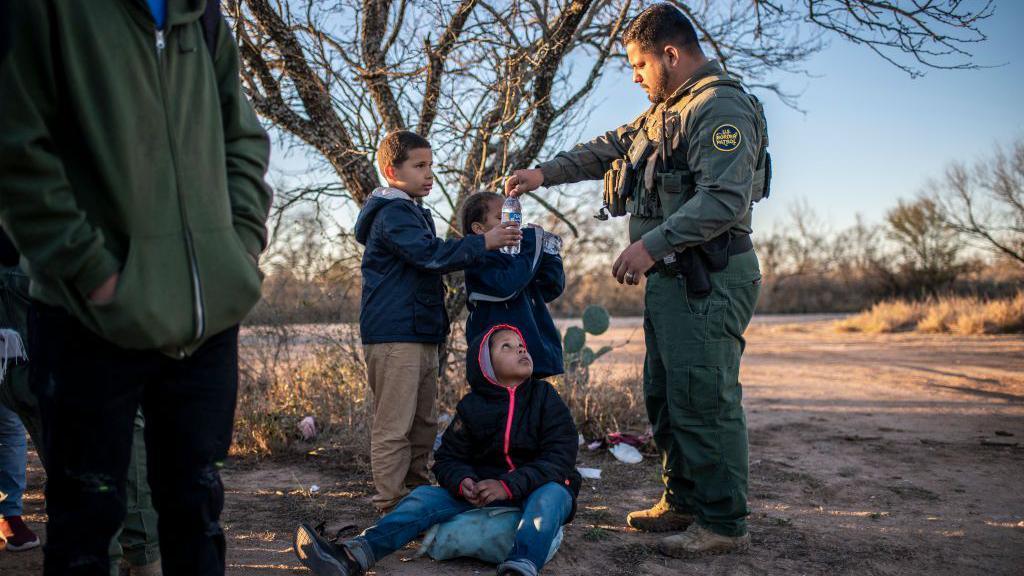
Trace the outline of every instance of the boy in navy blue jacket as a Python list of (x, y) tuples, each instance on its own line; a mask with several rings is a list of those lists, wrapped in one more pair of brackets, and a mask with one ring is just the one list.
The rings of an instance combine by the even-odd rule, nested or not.
[(390, 186), (376, 189), (359, 214), (355, 228), (356, 240), (365, 246), (362, 262), (362, 291), (360, 325), (369, 385), (374, 394), (374, 417), (371, 434), (371, 463), (376, 492), (373, 501), (380, 512), (386, 512), (414, 487), (429, 483), (428, 459), (436, 434), (436, 400), (439, 363), (438, 348), (449, 332), (449, 321), (445, 307), (443, 274), (462, 269), (479, 261), (486, 251), (515, 244), (522, 236), (516, 227), (497, 227), (486, 235), (454, 240), (437, 239), (431, 212), (420, 205), (418, 200), (428, 195), (432, 186), (432, 154), (429, 142), (415, 133), (400, 130), (383, 138), (377, 156), (379, 168)]
[[(536, 227), (524, 228), (520, 253), (514, 256), (495, 251), (485, 254), (478, 263), (466, 270), (465, 277), (469, 314), (466, 325), (466, 339), (471, 342), (490, 327), (502, 323), (514, 324), (521, 329), (534, 362), (534, 377), (543, 378), (564, 373), (561, 340), (546, 305), (561, 295), (565, 280), (562, 260), (559, 254), (557, 237)], [(503, 197), (495, 193), (481, 192), (469, 197), (464, 205), (462, 216), (463, 231), (466, 237), (485, 234), (500, 226)]]
[(389, 554), (400, 549), (428, 528), (473, 508), (492, 505), (521, 507), (523, 511), (513, 546), (497, 569), (498, 576), (536, 576), (545, 564), (558, 528), (572, 520), (582, 479), (575, 468), (579, 437), (571, 413), (551, 383), (530, 377), (536, 371), (519, 329), (510, 325), (495, 325), (476, 337), (467, 351), (467, 378), (472, 390), (459, 402), (455, 418), (445, 432), (435, 459), (434, 472), (440, 486), (419, 486), (391, 512), (358, 536), (334, 546), (307, 524), (300, 525), (294, 537), (294, 550), (301, 562), (319, 576), (360, 576)]

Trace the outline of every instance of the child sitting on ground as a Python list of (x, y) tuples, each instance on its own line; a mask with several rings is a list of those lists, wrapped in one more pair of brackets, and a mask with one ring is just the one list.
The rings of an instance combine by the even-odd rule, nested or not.
[(379, 167), (389, 186), (376, 189), (360, 212), (355, 227), (356, 240), (365, 246), (361, 267), (362, 283), (360, 326), (369, 386), (373, 390), (374, 412), (371, 434), (371, 466), (376, 492), (372, 501), (381, 513), (387, 512), (414, 487), (429, 483), (428, 460), (436, 435), (436, 407), (439, 347), (449, 332), (442, 275), (475, 264), (486, 251), (517, 243), (522, 234), (515, 227), (497, 227), (485, 235), (453, 240), (437, 239), (432, 214), (418, 203), (432, 191), (432, 150), (427, 140), (410, 131), (392, 132), (382, 140), (377, 156)]
[[(545, 304), (562, 295), (565, 279), (562, 260), (559, 254), (559, 238), (536, 227), (524, 228), (519, 255), (511, 255), (496, 251), (488, 253), (475, 265), (466, 269), (465, 278), (469, 314), (466, 324), (466, 339), (471, 342), (491, 326), (503, 323), (514, 323), (521, 329), (534, 362), (534, 377), (544, 378), (564, 373), (560, 335)], [(501, 224), (502, 196), (491, 192), (479, 192), (469, 197), (465, 202), (462, 214), (462, 226), (465, 236), (486, 234)]]
[(294, 548), (300, 561), (318, 576), (360, 576), (383, 558), (404, 546), (425, 530), (473, 508), (494, 505), (522, 507), (523, 515), (517, 529), (514, 546), (496, 572), (501, 576), (536, 576), (544, 564), (559, 528), (573, 519), (581, 478), (575, 468), (578, 445), (577, 431), (568, 408), (548, 381), (533, 379), (534, 365), (518, 329), (508, 324), (493, 326), (471, 343), (467, 358), (467, 373), (471, 391), (459, 402), (456, 415), (445, 433), (435, 457), (434, 472), (440, 486), (420, 486), (398, 504), (393, 511), (355, 538), (334, 546), (305, 523), (295, 533)]

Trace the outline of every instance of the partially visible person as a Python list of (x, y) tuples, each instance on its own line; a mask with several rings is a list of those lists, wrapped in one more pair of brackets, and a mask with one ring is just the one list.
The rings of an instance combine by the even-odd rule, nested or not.
[(414, 488), (429, 483), (428, 460), (436, 434), (436, 401), (439, 372), (439, 347), (449, 332), (443, 275), (475, 264), (489, 251), (517, 243), (522, 235), (516, 227), (500, 226), (485, 234), (450, 240), (438, 239), (431, 213), (419, 202), (430, 193), (433, 183), (431, 146), (426, 139), (410, 131), (399, 131), (388, 134), (381, 142), (376, 159), (388, 186), (376, 189), (359, 214), (355, 227), (356, 240), (365, 246), (362, 262), (362, 291), (360, 327), (369, 384), (374, 396), (374, 415), (371, 433), (371, 465), (376, 493), (371, 499), (379, 512), (387, 512)]
[(429, 527), (476, 507), (495, 505), (521, 507), (523, 511), (512, 550), (497, 569), (498, 576), (536, 576), (543, 567), (559, 528), (572, 520), (582, 479), (575, 468), (578, 446), (577, 430), (568, 408), (548, 381), (533, 379), (534, 366), (519, 329), (510, 325), (495, 325), (471, 343), (467, 356), (467, 376), (472, 390), (459, 402), (456, 415), (444, 434), (433, 469), (440, 486), (419, 486), (392, 511), (357, 537), (336, 546), (322, 538), (307, 523), (298, 527), (293, 547), (300, 561), (318, 576), (360, 576), (381, 560), (410, 542)]
[(0, 539), (8, 551), (24, 551), (40, 546), (40, 540), (29, 528), (22, 519), (23, 509), (23, 496), (26, 486), (26, 460), (27, 452), (26, 431), (17, 415), (0, 403)]
[(262, 279), (257, 260), (264, 248), (271, 193), (263, 178), (269, 161), (269, 140), (240, 87), (238, 53), (230, 28), (216, 13), (219, 3), (200, 0), (96, 0), (85, 2), (4, 2), (0, 19), (15, 31), (0, 69), (0, 221), (21, 253), (34, 301), (28, 330), (33, 389), (40, 403), (47, 471), (47, 523), (44, 571), (45, 576), (106, 576), (110, 570), (109, 546), (126, 516), (127, 474), (134, 441), (132, 433), (140, 405), (144, 414), (147, 454), (160, 454), (146, 462), (158, 523), (162, 571), (169, 576), (203, 576), (224, 574), (226, 539), (219, 523), (224, 497), (220, 474), (230, 445), (238, 378), (238, 324), (259, 299)]
[[(110, 545), (111, 576), (119, 576), (122, 559), (127, 566), (129, 576), (160, 576), (159, 546), (156, 513), (151, 500), (146, 474), (144, 434), (144, 419), (140, 411), (134, 420), (132, 455), (129, 463), (126, 490), (126, 513), (122, 529)], [(0, 228), (0, 329), (14, 330), (22, 346), (29, 341), (27, 325), (31, 307), (28, 276), (18, 267), (19, 255), (6, 233)], [(43, 446), (41, 432), (42, 426), (38, 399), (30, 388), (28, 350), (24, 350), (23, 358), (15, 362), (8, 361), (6, 374), (0, 386), (0, 405), (17, 415), (35, 446), (37, 455), (45, 469), (47, 461)], [(34, 539), (22, 529), (12, 529), (7, 532), (21, 533), (21, 537), (15, 536), (13, 550), (28, 549), (36, 546), (21, 549), (18, 541)], [(12, 349), (9, 345), (0, 349)], [(0, 464), (0, 476), (4, 468)]]
[[(26, 487), (27, 448), (26, 429), (20, 417), (10, 406), (16, 388), (24, 388), (27, 381), (27, 353), (25, 349), (25, 324), (28, 305), (28, 279), (18, 268), (18, 253), (5, 233), (0, 228), (0, 548), (15, 552), (33, 549), (40, 545), (39, 537), (23, 522), (23, 497)], [(38, 429), (32, 429), (33, 441), (39, 442)]]
[[(466, 323), (466, 341), (473, 341), (491, 326), (503, 323), (514, 323), (522, 332), (534, 362), (534, 377), (545, 378), (564, 373), (563, 354), (560, 336), (546, 305), (560, 296), (564, 288), (565, 278), (560, 251), (560, 238), (537, 227), (524, 228), (520, 254), (510, 255), (499, 251), (487, 253), (480, 262), (466, 269), (465, 280), (469, 314)], [(464, 235), (484, 234), (500, 225), (503, 196), (489, 192), (480, 192), (470, 196), (464, 204), (461, 221)]]

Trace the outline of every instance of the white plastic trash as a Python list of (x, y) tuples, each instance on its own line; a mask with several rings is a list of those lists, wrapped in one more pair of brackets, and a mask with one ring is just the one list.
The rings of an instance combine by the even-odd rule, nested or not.
[(643, 459), (642, 454), (634, 447), (625, 443), (620, 443), (613, 446), (609, 449), (614, 457), (621, 462), (628, 464), (635, 464), (640, 463)]
[(316, 427), (314, 419), (312, 416), (306, 416), (296, 425), (304, 440), (309, 440), (316, 436)]
[(584, 479), (601, 479), (601, 470), (595, 468), (577, 467), (577, 470)]

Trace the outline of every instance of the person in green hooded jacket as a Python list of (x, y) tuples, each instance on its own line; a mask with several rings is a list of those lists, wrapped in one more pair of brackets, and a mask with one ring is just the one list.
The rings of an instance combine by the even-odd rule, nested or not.
[(259, 256), (264, 248), (271, 193), (264, 180), (269, 157), (269, 140), (240, 88), (238, 51), (227, 23), (217, 16), (211, 37), (206, 0), (93, 0), (89, 2), (9, 1), (0, 4), (0, 22), (7, 26), (6, 52), (0, 55), (0, 221), (21, 254), (34, 304), (28, 327), (32, 357), (31, 385), (39, 398), (48, 471), (45, 575), (107, 575), (108, 547), (125, 515), (125, 476), (131, 452), (133, 424), (139, 405), (145, 415), (148, 476), (157, 513), (163, 571), (167, 576), (224, 574), (226, 540), (218, 522), (224, 495), (219, 474), (230, 444), (238, 377), (238, 324), (260, 298)]

